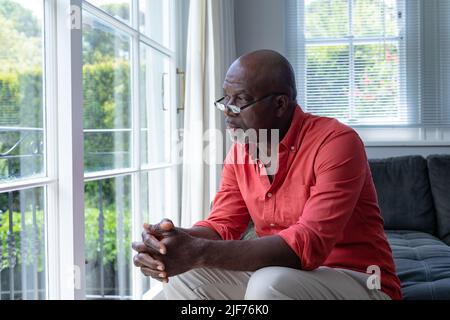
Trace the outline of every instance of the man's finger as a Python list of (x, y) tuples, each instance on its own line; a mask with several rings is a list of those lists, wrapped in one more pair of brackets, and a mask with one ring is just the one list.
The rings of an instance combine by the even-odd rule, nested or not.
[(162, 254), (165, 254), (166, 252), (166, 248), (164, 244), (161, 244), (159, 240), (154, 236), (150, 233), (146, 231), (144, 231), (142, 235), (142, 239), (145, 245), (149, 248), (153, 250)]
[(155, 278), (153, 279), (167, 283), (168, 281), (167, 274), (164, 272), (153, 270), (142, 266), (141, 271), (145, 276)]
[(133, 262), (136, 267), (144, 267), (155, 270), (160, 272), (165, 270), (165, 266), (162, 262), (152, 258), (150, 255), (143, 253), (139, 253), (133, 257)]
[(148, 247), (142, 242), (133, 242), (132, 245), (132, 249), (137, 252), (140, 253), (148, 253)]
[(163, 219), (160, 223), (153, 225), (143, 225), (147, 227), (148, 228), (145, 228), (149, 233), (157, 237), (161, 237), (166, 233), (171, 231), (175, 229), (174, 225), (172, 221), (168, 219)]
[(170, 231), (175, 228), (173, 222), (169, 219), (164, 218), (159, 224), (161, 230), (166, 232)]
[[(158, 251), (158, 250), (148, 246), (143, 242), (133, 242), (132, 245), (132, 249), (139, 253), (145, 253), (149, 254), (153, 256), (155, 255), (162, 254), (160, 249), (160, 251)], [(162, 248), (164, 248), (163, 252), (166, 253), (166, 248), (164, 244), (161, 244)]]

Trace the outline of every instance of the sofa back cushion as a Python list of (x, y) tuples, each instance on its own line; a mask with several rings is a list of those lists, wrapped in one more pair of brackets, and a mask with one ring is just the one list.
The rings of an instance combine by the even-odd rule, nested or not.
[(369, 161), (373, 179), (377, 192), (379, 205), (385, 222), (384, 229), (407, 230), (412, 230), (421, 231), (433, 234), (436, 234), (436, 220), (435, 213), (428, 175), (427, 164), (427, 160), (420, 156), (408, 156), (383, 159), (374, 159)]
[(450, 155), (432, 155), (427, 158), (430, 183), (436, 211), (437, 223), (437, 234), (446, 244), (450, 245)]

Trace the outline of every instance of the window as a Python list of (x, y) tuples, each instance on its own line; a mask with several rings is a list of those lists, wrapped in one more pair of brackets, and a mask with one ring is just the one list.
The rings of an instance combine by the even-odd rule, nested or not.
[[(178, 221), (177, 205), (168, 206), (168, 203), (177, 203), (176, 193), (171, 192), (170, 188), (176, 188), (176, 166), (172, 159), (171, 133), (174, 128), (174, 92), (173, 87), (175, 63), (170, 41), (172, 35), (169, 25), (173, 3), (169, 1), (98, 1), (91, 1), (95, 6), (85, 5), (83, 12), (83, 59), (84, 117), (85, 225), (86, 290), (87, 298), (129, 298), (151, 287), (150, 281), (142, 276), (132, 266), (131, 240), (140, 238), (140, 231), (144, 221), (154, 221), (163, 214), (160, 210), (162, 203), (168, 210), (163, 213)], [(127, 15), (135, 5), (139, 5), (139, 16)], [(161, 28), (162, 21), (166, 21), (166, 28)], [(138, 283), (133, 288), (133, 276)]]
[[(38, 299), (59, 298), (120, 299), (138, 298), (155, 284), (142, 276), (132, 263), (131, 242), (140, 238), (143, 222), (158, 222), (164, 216), (179, 221), (177, 170), (172, 133), (176, 128), (175, 62), (173, 15), (176, 1), (134, 0), (40, 0), (0, 0), (0, 299)], [(69, 9), (72, 10), (72, 29), (66, 28)], [(77, 26), (77, 13), (82, 15), (82, 25)]]
[[(299, 102), (307, 112), (337, 118), (343, 122), (361, 129), (372, 127), (409, 128), (419, 128), (421, 133), (428, 129), (437, 128), (442, 129), (450, 125), (450, 121), (447, 89), (450, 84), (445, 66), (448, 55), (448, 14), (450, 13), (448, 1), (392, 0), (314, 0), (294, 1), (288, 0), (287, 34), (288, 38), (288, 54), (297, 74), (299, 94)], [(412, 135), (406, 134), (409, 140)]]
[(131, 38), (126, 34), (121, 32), (87, 12), (83, 12), (83, 57), (84, 119), (85, 157), (84, 166), (86, 172), (92, 172), (131, 167), (131, 84), (130, 80), (131, 74)]
[(47, 211), (45, 202), (48, 184), (47, 157), (46, 100), (44, 94), (44, 1), (8, 0), (0, 0), (0, 7), (0, 300), (9, 299), (44, 299), (46, 295), (46, 247), (45, 243)]
[(403, 20), (396, 0), (306, 0), (303, 7), (304, 51), (302, 64), (304, 76), (300, 90), (301, 98), (308, 112), (334, 117), (351, 124), (362, 124), (405, 123), (401, 88), (401, 47), (403, 43), (400, 33)]

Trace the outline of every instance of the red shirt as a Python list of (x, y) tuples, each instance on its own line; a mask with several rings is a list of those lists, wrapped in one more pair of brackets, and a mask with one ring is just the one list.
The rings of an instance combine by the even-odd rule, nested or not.
[(215, 197), (212, 210), (208, 218), (194, 225), (212, 228), (225, 240), (239, 240), (252, 218), (258, 237), (280, 235), (299, 257), (302, 270), (312, 270), (322, 266), (348, 269), (366, 273), (370, 265), (376, 265), (381, 269), (381, 289), (393, 299), (401, 299), (400, 282), (397, 277), (390, 247), (387, 241), (383, 226), (383, 221), (377, 201), (377, 197), (363, 143), (356, 132), (351, 128), (334, 119), (307, 114), (297, 107), (289, 130), (279, 145), (278, 170), (271, 184), (260, 160), (250, 157), (247, 146), (235, 143), (225, 159), (220, 188)]

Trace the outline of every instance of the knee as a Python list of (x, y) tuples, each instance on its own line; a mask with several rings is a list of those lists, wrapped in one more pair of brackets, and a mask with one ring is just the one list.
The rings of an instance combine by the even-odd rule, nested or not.
[(248, 284), (245, 296), (245, 300), (267, 300), (290, 299), (290, 297), (284, 293), (284, 289), (287, 288), (292, 280), (289, 276), (289, 272), (286, 272), (287, 268), (279, 267), (267, 267), (258, 270), (252, 274)]

